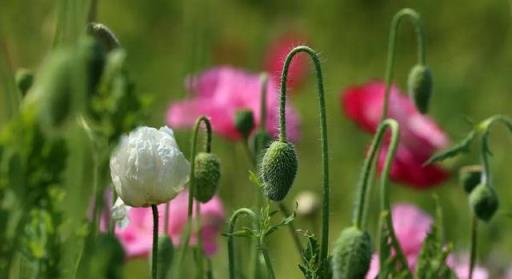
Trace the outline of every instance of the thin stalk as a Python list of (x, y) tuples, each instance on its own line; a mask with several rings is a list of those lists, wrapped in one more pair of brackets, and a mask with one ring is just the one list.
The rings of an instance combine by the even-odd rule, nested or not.
[(182, 245), (177, 262), (178, 266), (174, 269), (176, 273), (174, 277), (178, 276), (183, 265), (183, 261), (185, 257), (188, 246), (189, 245), (193, 211), (193, 200), (195, 189), (194, 177), (195, 169), (195, 158), (196, 154), (199, 129), (202, 122), (206, 128), (206, 139), (205, 143), (204, 148), (207, 153), (211, 152), (212, 132), (211, 124), (209, 119), (205, 116), (199, 116), (196, 121), (193, 130), (193, 135), (192, 137), (190, 158), (191, 166), (190, 174), (189, 191), (188, 199), (187, 218), (187, 222), (184, 235), (183, 233), (184, 241), (180, 244)]
[(90, 0), (90, 3), (88, 17), (88, 22), (95, 22), (97, 17), (98, 1), (99, 0)]
[(170, 206), (170, 202), (169, 202), (165, 204), (164, 219), (164, 224), (163, 231), (164, 235), (167, 235), (169, 230), (169, 218)]
[[(387, 212), (385, 219), (392, 245), (403, 268), (408, 270), (408, 265), (407, 260), (404, 255), (397, 238), (395, 232), (393, 225), (393, 218), (389, 199), (388, 184), (389, 175), (396, 150), (398, 146), (400, 134), (398, 123), (395, 120), (389, 119), (380, 124), (384, 132), (388, 126), (391, 131), (391, 143), (386, 156), (383, 170), (380, 178), (381, 182), (380, 189), (380, 200), (381, 212)], [(384, 266), (385, 259), (380, 259), (382, 266)], [(382, 241), (380, 245), (384, 244)], [(383, 250), (383, 247), (379, 248)]]
[(262, 132), (266, 130), (267, 110), (267, 94), (268, 78), (267, 74), (263, 73), (260, 76), (261, 91), (260, 98), (260, 121), (259, 128)]
[(472, 279), (473, 277), (474, 266), (475, 266), (477, 254), (477, 245), (478, 225), (478, 221), (477, 217), (473, 214), (471, 225), (471, 233), (470, 260), (468, 274), (468, 279)]
[(402, 19), (405, 17), (409, 17), (414, 26), (417, 39), (418, 59), (418, 64), (425, 65), (426, 61), (425, 38), (420, 16), (414, 9), (405, 8), (396, 13), (393, 18), (389, 35), (387, 60), (385, 78), (386, 87), (383, 108), (381, 118), (381, 122), (387, 118), (388, 107), (391, 83), (393, 77), (396, 43), (397, 32)]
[(152, 258), (152, 262), (151, 269), (152, 279), (157, 279), (158, 259), (158, 209), (156, 204), (152, 204), (154, 205), (151, 205), (153, 217), (153, 241)]
[[(228, 254), (229, 278), (232, 279), (238, 278), (236, 274), (235, 257), (235, 253), (234, 238), (233, 234), (236, 226), (236, 223), (240, 215), (245, 214), (252, 218), (252, 222), (253, 228), (257, 233), (259, 230), (259, 223), (258, 216), (251, 209), (245, 208), (240, 208), (233, 213), (228, 223), (228, 239), (227, 244)], [(255, 260), (257, 261), (257, 256)]]
[(203, 242), (201, 234), (201, 225), (200, 210), (201, 204), (200, 202), (196, 202), (196, 213), (195, 224), (196, 228), (195, 229), (197, 240), (197, 244), (199, 256), (198, 260), (199, 264), (198, 272), (198, 278), (203, 278), (204, 272), (204, 267), (203, 265), (204, 261), (204, 257)]
[(264, 247), (264, 242), (263, 238), (260, 238), (259, 243), (258, 241), (259, 250), (263, 256), (267, 269), (270, 279), (274, 279), (276, 278), (268, 252), (265, 246)]
[[(298, 235), (297, 232), (295, 225), (294, 226), (293, 222), (290, 222), (287, 226), (292, 237), (292, 238), (297, 250), (299, 251), (299, 254), (301, 254), (303, 250), (303, 248)], [(279, 204), (278, 202), (279, 208), (279, 209), (284, 216), (286, 217), (290, 216), (290, 213), (288, 209), (284, 203), (280, 202)]]
[(320, 115), (320, 129), (322, 145), (323, 186), (322, 231), (322, 235), (320, 251), (320, 256), (322, 261), (326, 261), (328, 253), (329, 215), (329, 162), (328, 141), (327, 132), (326, 109), (324, 94), (323, 79), (320, 60), (318, 54), (312, 49), (306, 46), (298, 46), (291, 50), (286, 59), (283, 68), (281, 80), (280, 100), (279, 123), (279, 140), (283, 142), (287, 142), (286, 129), (286, 115), (285, 111), (286, 103), (286, 95), (288, 71), (291, 62), (295, 55), (301, 52), (307, 53), (313, 62), (315, 69), (318, 91), (318, 96)]

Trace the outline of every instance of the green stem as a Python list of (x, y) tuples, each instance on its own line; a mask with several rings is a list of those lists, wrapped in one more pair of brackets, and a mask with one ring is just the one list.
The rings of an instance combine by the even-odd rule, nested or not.
[[(381, 212), (387, 212), (386, 217), (386, 225), (388, 228), (391, 243), (401, 264), (404, 269), (408, 269), (408, 264), (396, 236), (393, 225), (393, 218), (389, 199), (388, 184), (389, 175), (394, 157), (398, 146), (400, 134), (398, 123), (395, 120), (389, 119), (381, 123), (382, 135), (388, 126), (391, 131), (391, 142), (385, 160), (384, 168), (380, 177), (381, 182), (380, 189), (380, 200)], [(382, 265), (386, 259), (380, 259)], [(388, 245), (381, 242), (381, 245)], [(376, 151), (380, 148), (376, 148)], [(382, 251), (383, 247), (380, 248)]]
[(389, 36), (387, 60), (385, 78), (386, 85), (384, 101), (382, 113), (381, 118), (381, 122), (388, 117), (387, 115), (389, 99), (391, 83), (393, 76), (393, 74), (397, 32), (402, 19), (405, 17), (409, 17), (414, 26), (417, 39), (418, 59), (418, 64), (425, 65), (426, 61), (425, 42), (424, 37), (425, 39), (423, 28), (421, 23), (421, 19), (418, 13), (412, 9), (406, 8), (396, 13), (393, 17)]
[[(228, 223), (229, 228), (228, 229), (228, 240), (227, 244), (228, 254), (229, 278), (232, 279), (239, 278), (236, 274), (235, 261), (235, 256), (234, 237), (233, 235), (238, 217), (243, 214), (249, 215), (252, 219), (253, 228), (257, 233), (259, 230), (259, 221), (257, 215), (251, 209), (245, 208), (240, 208), (233, 213)], [(256, 261), (258, 260), (256, 256)]]
[(98, 0), (90, 0), (90, 4), (88, 16), (88, 22), (92, 22), (96, 21), (97, 15)]
[(203, 261), (204, 263), (204, 256), (203, 243), (201, 233), (201, 225), (200, 210), (200, 206), (201, 208), (200, 202), (196, 202), (196, 215), (195, 222), (196, 226), (195, 231), (197, 239), (197, 246), (199, 255), (198, 256), (199, 267), (198, 270), (198, 278), (203, 278), (204, 272)]
[(193, 210), (193, 200), (195, 189), (194, 177), (195, 169), (195, 158), (197, 149), (196, 147), (197, 145), (199, 129), (202, 122), (206, 128), (206, 140), (204, 148), (207, 153), (211, 153), (212, 131), (211, 124), (209, 119), (205, 116), (201, 116), (197, 118), (194, 126), (191, 147), (190, 159), (191, 165), (190, 175), (189, 190), (188, 200), (187, 217), (187, 222), (184, 234), (183, 233), (184, 240), (181, 244), (181, 248), (177, 263), (178, 267), (174, 269), (176, 272), (174, 277), (180, 274), (179, 270), (181, 270), (186, 253), (189, 244)]
[(313, 62), (315, 69), (318, 91), (318, 95), (320, 115), (320, 128), (322, 144), (323, 182), (323, 198), (322, 221), (322, 235), (320, 253), (322, 261), (327, 260), (328, 250), (329, 216), (329, 162), (328, 143), (327, 132), (326, 109), (324, 95), (323, 79), (320, 60), (318, 54), (312, 49), (306, 46), (298, 46), (291, 50), (286, 59), (283, 68), (281, 82), (280, 99), (279, 140), (283, 142), (287, 142), (286, 131), (286, 117), (285, 113), (286, 99), (286, 93), (287, 79), (289, 67), (292, 60), (295, 55), (301, 52), (307, 53)]
[(151, 205), (153, 217), (153, 241), (152, 258), (152, 262), (151, 269), (152, 277), (153, 279), (157, 279), (157, 274), (158, 254), (158, 209), (156, 204), (152, 204), (154, 205)]
[(263, 237), (261, 237), (258, 243), (259, 248), (258, 250), (262, 253), (267, 269), (270, 279), (274, 279), (276, 278), (268, 252), (265, 246), (264, 247), (264, 242)]
[[(298, 235), (295, 226), (293, 222), (290, 222), (287, 226), (292, 237), (294, 243), (300, 255), (303, 251), (304, 251)], [(279, 209), (285, 218), (291, 215), (288, 209), (284, 203), (280, 202), (279, 204), (278, 202), (279, 208)]]
[(472, 279), (473, 277), (474, 265), (475, 267), (477, 252), (477, 244), (478, 224), (478, 220), (477, 218), (474, 214), (472, 218), (471, 228), (471, 232), (470, 261), (468, 273), (468, 279)]
[(169, 222), (169, 216), (170, 206), (170, 202), (168, 202), (165, 204), (164, 219), (164, 226), (163, 231), (164, 235), (166, 235), (168, 234)]

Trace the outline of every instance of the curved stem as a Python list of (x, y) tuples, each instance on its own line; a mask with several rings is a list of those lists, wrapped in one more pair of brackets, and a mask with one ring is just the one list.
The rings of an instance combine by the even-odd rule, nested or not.
[(152, 262), (151, 269), (152, 277), (153, 279), (157, 279), (157, 274), (158, 254), (158, 210), (157, 205), (153, 204), (154, 205), (151, 205), (153, 217), (153, 241), (152, 258)]
[(245, 208), (240, 208), (234, 212), (230, 218), (228, 225), (229, 226), (228, 231), (228, 243), (227, 241), (228, 249), (228, 253), (229, 275), (229, 279), (234, 279), (238, 277), (236, 275), (235, 260), (234, 236), (233, 235), (238, 217), (242, 214), (249, 215), (252, 219), (253, 229), (259, 232), (259, 221), (257, 216), (251, 209)]
[[(408, 269), (408, 264), (396, 236), (393, 225), (393, 218), (389, 199), (388, 186), (388, 179), (394, 157), (398, 146), (400, 134), (398, 123), (395, 120), (389, 119), (384, 121), (381, 125), (384, 130), (387, 126), (391, 131), (391, 142), (385, 159), (385, 163), (380, 178), (380, 200), (381, 212), (387, 212), (385, 220), (386, 225), (388, 228), (391, 243), (401, 264), (404, 269)], [(382, 264), (385, 259), (380, 259)], [(384, 244), (382, 241), (380, 245)]]
[(388, 103), (389, 99), (391, 83), (393, 76), (394, 62), (395, 52), (396, 36), (401, 20), (405, 17), (409, 17), (414, 26), (417, 39), (418, 57), (418, 64), (425, 65), (426, 61), (425, 42), (424, 37), (424, 33), (419, 14), (415, 11), (409, 8), (405, 8), (396, 13), (393, 18), (389, 35), (387, 60), (385, 78), (386, 85), (384, 101), (383, 108), (381, 116), (381, 122), (387, 118)]
[(477, 243), (478, 225), (478, 221), (477, 217), (473, 214), (472, 220), (471, 229), (470, 260), (468, 274), (468, 279), (472, 279), (473, 277), (473, 272), (476, 261), (477, 249)]
[(266, 131), (267, 110), (266, 106), (267, 102), (267, 94), (268, 78), (267, 74), (263, 73), (260, 76), (261, 91), (260, 98), (260, 122), (259, 127), (261, 131)]
[(489, 133), (490, 135), (490, 130), (494, 123), (499, 122), (503, 123), (512, 133), (512, 119), (509, 118), (503, 115), (495, 115), (481, 122), (477, 128), (482, 131), (482, 138), (481, 157), (483, 164), (484, 169), (483, 173), (482, 182), (483, 182), (492, 187), (491, 175), (489, 159), (488, 141)]
[(328, 143), (327, 132), (326, 109), (324, 97), (323, 79), (320, 60), (318, 54), (312, 49), (306, 46), (298, 46), (291, 50), (286, 59), (283, 68), (281, 82), (280, 99), (279, 140), (283, 142), (287, 142), (286, 131), (286, 117), (285, 112), (287, 79), (289, 67), (292, 60), (295, 55), (301, 52), (307, 53), (313, 62), (315, 69), (318, 91), (318, 95), (320, 115), (320, 128), (322, 144), (323, 182), (323, 197), (322, 220), (322, 235), (320, 253), (322, 260), (327, 260), (328, 248), (329, 218), (329, 162)]
[(211, 153), (212, 130), (210, 120), (205, 116), (199, 116), (196, 121), (193, 129), (193, 133), (191, 145), (190, 161), (191, 165), (190, 173), (189, 190), (188, 200), (187, 217), (187, 222), (184, 235), (183, 233), (184, 241), (180, 244), (182, 245), (179, 257), (177, 262), (178, 266), (175, 270), (181, 269), (183, 265), (183, 261), (189, 244), (190, 238), (193, 209), (193, 200), (195, 189), (194, 177), (195, 169), (195, 164), (196, 148), (199, 130), (201, 123), (203, 123), (206, 128), (206, 140), (204, 148), (207, 153)]

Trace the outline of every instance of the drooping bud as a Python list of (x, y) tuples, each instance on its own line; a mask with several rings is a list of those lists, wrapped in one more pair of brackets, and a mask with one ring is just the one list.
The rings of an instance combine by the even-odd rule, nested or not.
[(314, 217), (318, 212), (320, 208), (320, 201), (317, 194), (315, 192), (309, 191), (303, 191), (296, 197), (296, 201), (298, 206), (296, 211), (298, 216), (302, 216), (307, 218)]
[(253, 153), (258, 159), (261, 153), (262, 155), (262, 151), (266, 149), (270, 144), (272, 142), (272, 138), (270, 134), (264, 130), (258, 130), (254, 135), (252, 139), (252, 145), (251, 145)]
[(27, 92), (31, 87), (33, 83), (34, 77), (34, 76), (33, 72), (27, 69), (19, 69), (16, 73), (15, 79), (17, 88), (19, 89), (23, 97), (24, 96), (25, 96)]
[(245, 138), (247, 138), (255, 126), (254, 116), (252, 111), (247, 109), (243, 109), (236, 112), (235, 119), (235, 126), (238, 132)]
[(409, 94), (419, 112), (425, 114), (428, 110), (430, 100), (432, 88), (432, 75), (430, 69), (426, 65), (416, 64), (411, 70), (409, 74), (408, 81), (408, 86)]
[(267, 150), (262, 160), (261, 168), (261, 172), (264, 185), (264, 192), (269, 199), (276, 201), (280, 201), (284, 199), (291, 187), (294, 181), (298, 166), (298, 163), (295, 150), (292, 144), (286, 142), (274, 141)]
[(221, 174), (220, 167), (220, 162), (217, 156), (211, 153), (206, 153), (202, 152), (197, 154), (195, 158), (195, 163), (194, 178), (195, 188), (194, 195), (195, 199), (203, 203), (209, 202), (214, 195), (217, 191)]
[(83, 65), (86, 77), (87, 85), (86, 89), (89, 95), (94, 94), (97, 86), (102, 76), (106, 60), (106, 55), (105, 51), (97, 41), (89, 37), (80, 41), (79, 48), (79, 56), (82, 60)]
[(333, 279), (364, 279), (369, 269), (372, 255), (371, 239), (368, 233), (355, 227), (350, 227), (343, 230), (336, 241), (333, 252), (332, 266), (333, 270)]
[(460, 183), (463, 187), (464, 191), (468, 194), (470, 194), (475, 187), (479, 184), (480, 184), (482, 175), (482, 167), (479, 165), (474, 165), (470, 166), (466, 166), (461, 168), (459, 174), (459, 179)]
[(472, 208), (475, 215), (481, 220), (487, 222), (493, 217), (497, 210), (499, 206), (499, 201), (495, 189), (485, 184), (480, 184), (472, 190), (469, 196), (469, 203)]
[[(159, 279), (163, 279), (167, 278), (167, 276), (171, 267), (174, 256), (174, 247), (171, 240), (169, 236), (164, 235), (159, 237), (158, 242), (158, 260), (157, 258), (158, 263), (157, 278)], [(152, 258), (150, 255), (149, 259), (150, 267), (152, 262)]]
[(112, 31), (106, 26), (103, 24), (93, 22), (88, 25), (87, 29), (87, 33), (94, 37), (101, 45), (104, 49), (108, 52), (119, 47), (120, 43), (118, 39)]
[(124, 261), (124, 251), (122, 246), (118, 239), (113, 234), (104, 234), (102, 233), (97, 236), (94, 247), (94, 254), (91, 258), (91, 264), (90, 269), (86, 271), (94, 278), (107, 278), (118, 279), (122, 278), (122, 269)]

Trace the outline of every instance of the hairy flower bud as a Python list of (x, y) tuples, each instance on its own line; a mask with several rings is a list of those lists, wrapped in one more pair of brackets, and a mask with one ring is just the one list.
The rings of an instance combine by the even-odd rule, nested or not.
[(243, 137), (247, 138), (255, 126), (255, 123), (254, 116), (252, 111), (247, 109), (243, 109), (236, 112), (235, 119), (235, 126), (237, 130)]
[(254, 135), (252, 139), (252, 145), (251, 145), (253, 153), (254, 154), (259, 158), (260, 154), (269, 146), (272, 141), (272, 139), (271, 135), (267, 132), (263, 130), (258, 130)]
[(333, 279), (361, 279), (365, 278), (367, 272), (368, 272), (371, 260), (372, 253), (371, 240), (368, 233), (355, 227), (350, 227), (343, 230), (336, 242), (334, 247), (332, 263), (333, 273)]
[(205, 203), (212, 199), (218, 188), (220, 178), (221, 174), (220, 167), (220, 162), (217, 156), (211, 153), (206, 153), (202, 152), (197, 154), (195, 158), (194, 183), (195, 190), (194, 195), (195, 199), (203, 203)]
[(469, 197), (469, 201), (470, 205), (473, 210), (475, 215), (481, 220), (487, 222), (493, 217), (497, 210), (499, 206), (499, 201), (495, 189), (485, 184), (480, 184), (471, 191)]
[(416, 64), (411, 70), (409, 74), (408, 81), (408, 86), (409, 94), (419, 112), (423, 113), (427, 113), (431, 95), (432, 87), (432, 75), (430, 69), (426, 65)]
[(261, 173), (264, 185), (264, 192), (269, 199), (276, 201), (280, 201), (284, 199), (292, 185), (298, 168), (298, 163), (295, 150), (292, 144), (275, 140), (266, 151), (261, 164)]
[(87, 33), (94, 37), (101, 45), (104, 49), (108, 52), (119, 47), (120, 47), (120, 43), (118, 39), (112, 31), (106, 26), (104, 24), (92, 22), (88, 25), (87, 29)]
[(19, 69), (16, 73), (15, 79), (17, 88), (18, 88), (23, 96), (25, 96), (27, 92), (31, 87), (33, 83), (34, 77), (34, 76), (33, 72), (27, 69)]
[(158, 130), (154, 128), (146, 127), (139, 127), (133, 131), (127, 136), (123, 137), (119, 145), (112, 155), (110, 161), (111, 175), (115, 190), (124, 203), (130, 206), (137, 207), (147, 207), (154, 204), (166, 203), (172, 199), (183, 189), (183, 185), (189, 181), (190, 165), (176, 143), (172, 130), (167, 127), (163, 127)]
[(482, 171), (482, 167), (479, 165), (473, 165), (471, 166), (466, 166), (461, 168), (459, 174), (459, 179), (460, 183), (463, 187), (464, 191), (468, 194), (470, 194), (475, 187), (481, 182)]

